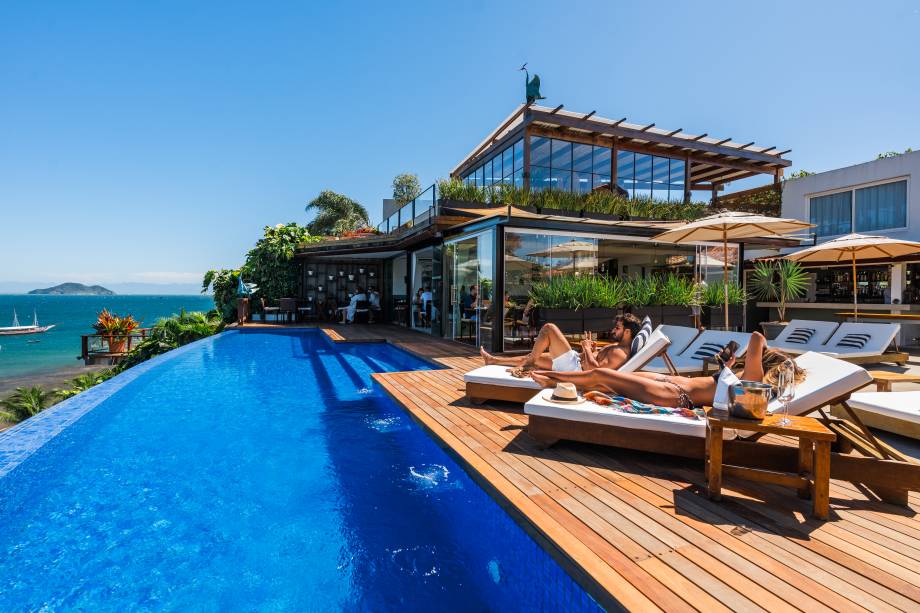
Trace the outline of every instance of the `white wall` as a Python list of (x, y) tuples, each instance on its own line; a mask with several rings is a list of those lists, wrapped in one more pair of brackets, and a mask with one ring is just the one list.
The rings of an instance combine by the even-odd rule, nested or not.
[(910, 153), (816, 174), (811, 176), (786, 181), (783, 190), (782, 216), (800, 219), (805, 221), (809, 221), (809, 198), (849, 188), (856, 188), (890, 180), (907, 179), (907, 229), (888, 231), (881, 230), (870, 232), (874, 235), (882, 235), (920, 241), (920, 151)]

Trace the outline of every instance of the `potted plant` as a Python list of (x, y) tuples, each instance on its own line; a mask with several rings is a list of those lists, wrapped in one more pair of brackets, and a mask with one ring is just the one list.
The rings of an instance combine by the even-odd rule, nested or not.
[(657, 277), (653, 277), (641, 278), (637, 277), (628, 279), (626, 283), (625, 298), (624, 302), (625, 306), (624, 310), (638, 317), (640, 320), (647, 316), (654, 322), (660, 320), (660, 308), (655, 308), (653, 304), (655, 297), (657, 285)]
[(536, 308), (535, 318), (538, 327), (548, 323), (555, 323), (562, 332), (569, 334), (579, 334), (584, 331), (582, 314), (579, 309), (582, 305), (576, 290), (577, 278), (573, 275), (566, 275), (533, 284), (530, 294)]
[(580, 293), (583, 295), (582, 304), (583, 330), (593, 332), (609, 332), (614, 327), (614, 320), (618, 313), (618, 307), (625, 301), (626, 291), (624, 282), (617, 277), (609, 279), (592, 275), (586, 275), (579, 278), (583, 285)]
[(752, 291), (757, 298), (764, 301), (773, 301), (777, 302), (778, 321), (761, 322), (761, 326), (767, 339), (773, 339), (780, 334), (787, 324), (786, 317), (786, 311), (787, 301), (793, 301), (804, 296), (807, 290), (808, 282), (808, 275), (798, 262), (781, 259), (773, 261), (760, 261), (756, 263), (751, 278)]
[(93, 326), (97, 333), (106, 337), (109, 348), (109, 352), (115, 354), (125, 352), (128, 340), (130, 334), (139, 327), (139, 322), (130, 315), (120, 317), (104, 308), (99, 314), (96, 322)]
[(654, 302), (660, 305), (661, 312), (660, 319), (655, 323), (685, 326), (690, 325), (692, 316), (691, 306), (694, 300), (694, 284), (690, 278), (678, 276), (672, 273), (664, 277), (659, 278), (656, 289)]
[[(703, 294), (704, 311), (703, 324), (707, 327), (724, 327), (724, 283), (717, 281), (706, 285)], [(747, 297), (743, 287), (734, 282), (728, 282), (729, 322), (736, 326), (740, 326), (743, 318), (742, 306), (746, 301)]]

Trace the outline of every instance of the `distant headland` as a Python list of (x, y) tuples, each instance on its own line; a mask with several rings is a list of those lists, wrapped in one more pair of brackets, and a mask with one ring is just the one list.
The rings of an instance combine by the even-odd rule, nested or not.
[(31, 295), (97, 295), (108, 296), (115, 295), (115, 292), (98, 285), (89, 286), (78, 283), (63, 283), (52, 287), (41, 289), (35, 289), (28, 292)]

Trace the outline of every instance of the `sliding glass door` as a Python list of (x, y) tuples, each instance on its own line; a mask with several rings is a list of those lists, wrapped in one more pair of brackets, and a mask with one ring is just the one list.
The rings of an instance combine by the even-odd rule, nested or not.
[(493, 296), (495, 251), (494, 229), (447, 242), (445, 246), (445, 269), (447, 280), (447, 337), (465, 343), (491, 348), (493, 328), (497, 325), (500, 331), (501, 317), (496, 317), (493, 306), (502, 302)]

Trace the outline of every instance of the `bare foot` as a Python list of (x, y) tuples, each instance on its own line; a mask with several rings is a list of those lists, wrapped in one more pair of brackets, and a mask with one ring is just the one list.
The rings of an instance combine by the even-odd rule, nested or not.
[(554, 386), (555, 382), (551, 379), (544, 373), (547, 371), (534, 371), (530, 373), (531, 378), (543, 388)]
[(495, 358), (485, 350), (483, 346), (480, 346), (480, 354), (486, 365), (490, 365), (496, 363)]

